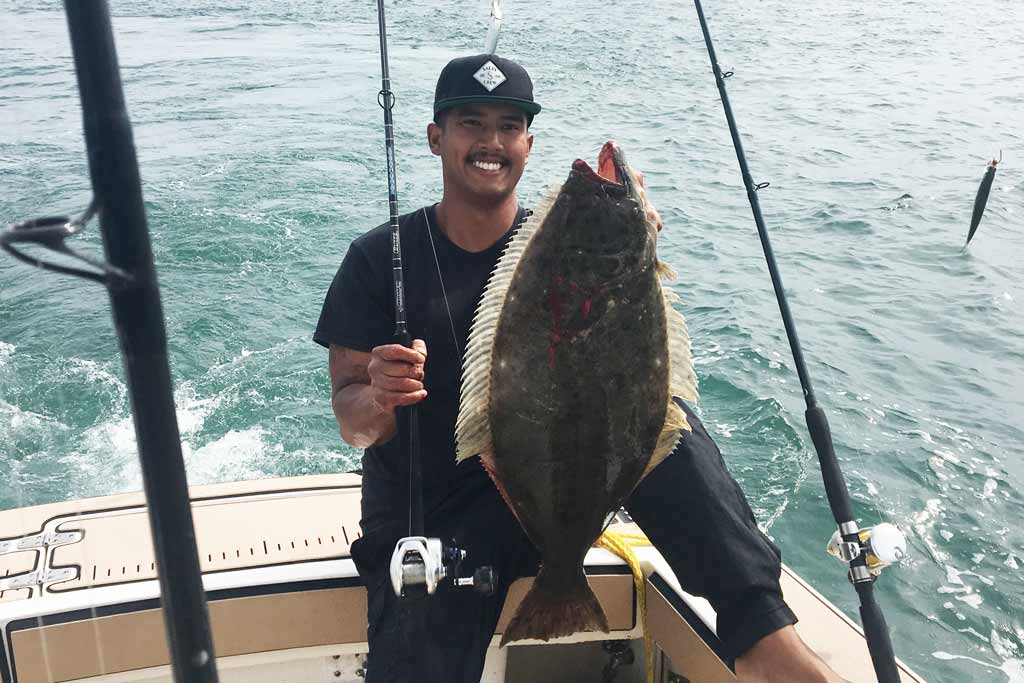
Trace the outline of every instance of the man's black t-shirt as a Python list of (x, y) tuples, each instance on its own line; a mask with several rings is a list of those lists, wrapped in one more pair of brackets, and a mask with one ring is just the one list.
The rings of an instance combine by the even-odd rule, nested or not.
[[(429, 513), (463, 477), (486, 476), (475, 458), (456, 466), (454, 432), (462, 373), (462, 360), (476, 306), (502, 250), (527, 212), (521, 209), (512, 227), (493, 245), (482, 252), (467, 252), (450, 241), (440, 229), (434, 206), (399, 217), (408, 331), (415, 338), (424, 339), (428, 350), (424, 382), (428, 395), (419, 405), (420, 439), (424, 479), (424, 507)], [(366, 352), (379, 345), (394, 343), (395, 319), (389, 224), (382, 224), (353, 241), (329, 289), (313, 339), (325, 347), (332, 344)], [(363, 458), (363, 487), (362, 508), (364, 532), (373, 530), (388, 522), (406, 518), (408, 502), (407, 452), (403, 452), (404, 439), (396, 437), (386, 443), (366, 449)]]

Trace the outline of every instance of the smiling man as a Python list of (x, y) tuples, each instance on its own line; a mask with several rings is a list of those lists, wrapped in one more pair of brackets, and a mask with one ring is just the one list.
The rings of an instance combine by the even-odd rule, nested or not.
[[(391, 343), (395, 327), (389, 226), (385, 223), (353, 241), (328, 292), (313, 339), (328, 348), (333, 408), (344, 441), (363, 449), (362, 536), (351, 551), (368, 589), (368, 682), (476, 683), (481, 676), (484, 658), (511, 581), (537, 572), (538, 555), (475, 457), (456, 465), (454, 436), (464, 353), (477, 303), (502, 250), (527, 211), (519, 205), (515, 190), (528, 162), (534, 139), (528, 128), (542, 107), (534, 101), (532, 80), (521, 65), (493, 54), (455, 59), (443, 68), (435, 90), (434, 119), (426, 128), (430, 150), (441, 159), (444, 188), (441, 202), (400, 217), (408, 328), (415, 338), (411, 349)], [(632, 493), (626, 508), (671, 565), (685, 590), (708, 598), (718, 612), (718, 634), (741, 682), (809, 683), (841, 681), (802, 642), (791, 625), (797, 621), (780, 594), (780, 553), (759, 529), (742, 492), (727, 471), (719, 451), (693, 411), (683, 405), (693, 432)], [(465, 589), (441, 590), (430, 599), (419, 619), (409, 619), (391, 589), (388, 563), (396, 541), (407, 532), (408, 434), (400, 434), (394, 409), (419, 404), (426, 535), (454, 541), (469, 553), (464, 573), (490, 564), (500, 579), (491, 598)]]

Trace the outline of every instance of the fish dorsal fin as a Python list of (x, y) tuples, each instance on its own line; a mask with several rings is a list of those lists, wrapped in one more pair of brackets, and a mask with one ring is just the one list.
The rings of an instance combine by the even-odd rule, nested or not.
[(664, 284), (662, 288), (668, 334), (670, 375), (669, 380), (669, 400), (665, 421), (654, 452), (644, 472), (645, 477), (675, 449), (684, 431), (692, 431), (684, 412), (671, 397), (677, 397), (690, 402), (698, 400), (697, 382), (692, 359), (690, 340), (682, 314), (672, 305), (679, 302), (679, 297)]
[(685, 414), (676, 402), (670, 399), (667, 407), (665, 424), (659, 437), (657, 445), (641, 477), (644, 478), (674, 450), (681, 438), (684, 431), (692, 431)]
[(455, 428), (456, 460), (460, 461), (478, 454), (490, 455), (494, 450), (489, 418), (490, 410), (490, 382), (494, 341), (504, 303), (516, 269), (526, 248), (542, 224), (557, 196), (559, 188), (555, 188), (526, 221), (519, 227), (506, 247), (493, 270), (475, 313), (463, 362), (463, 374), (460, 392), (460, 406)]
[(670, 369), (669, 388), (670, 396), (675, 396), (692, 403), (698, 399), (697, 382), (691, 351), (691, 343), (684, 317), (673, 305), (680, 303), (679, 297), (668, 286), (662, 285), (662, 290), (668, 334), (669, 358)]
[(676, 280), (677, 275), (670, 265), (663, 261), (659, 260), (657, 261), (656, 270), (657, 276), (662, 280)]

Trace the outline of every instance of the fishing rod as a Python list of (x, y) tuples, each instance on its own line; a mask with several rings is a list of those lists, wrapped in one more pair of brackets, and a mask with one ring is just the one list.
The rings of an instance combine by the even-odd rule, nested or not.
[[(396, 419), (408, 425), (409, 479), (409, 502), (408, 536), (398, 540), (389, 565), (392, 587), (399, 599), (412, 600), (433, 594), (446, 579), (458, 586), (470, 586), (486, 596), (494, 592), (495, 577), (491, 567), (479, 567), (472, 577), (460, 578), (461, 563), (467, 555), (464, 551), (440, 539), (425, 537), (423, 507), (422, 460), (419, 435), (419, 411), (416, 405), (396, 408)], [(392, 251), (393, 291), (396, 321), (394, 336), (396, 342), (409, 347), (413, 341), (407, 323), (399, 222), (398, 217), (393, 116), (395, 97), (391, 89), (387, 45), (386, 21), (383, 0), (377, 0), (382, 79), (377, 101), (384, 111), (384, 125), (388, 187), (389, 221)]]
[[(218, 679), (173, 398), (163, 315), (150, 242), (130, 121), (126, 109), (107, 0), (66, 0), (65, 7), (80, 94), (93, 197), (88, 209), (78, 218), (48, 217), (17, 223), (0, 233), (0, 249), (41, 268), (100, 282), (107, 287), (122, 354), (133, 414), (158, 575), (172, 671), (176, 683), (216, 683)], [(65, 244), (65, 239), (81, 231), (94, 214), (99, 220), (107, 262), (79, 254)], [(34, 244), (90, 267), (73, 267), (28, 255), (15, 244)]]
[[(700, 0), (694, 0), (704, 38), (724, 109), (741, 172), (758, 231), (806, 403), (805, 419), (818, 456), (828, 500), (841, 540), (836, 545), (836, 552), (849, 567), (849, 577), (860, 597), (860, 614), (873, 666), (879, 683), (899, 683), (900, 679), (888, 629), (881, 609), (873, 594), (874, 582), (887, 557), (901, 554), (887, 552), (871, 546), (870, 529), (861, 530), (854, 520), (849, 493), (835, 453), (826, 415), (817, 402), (774, 256), (759, 205), (757, 192), (767, 187), (768, 183), (755, 184), (752, 180), (726, 90), (725, 81), (733, 72), (723, 73), (719, 66)], [(879, 534), (876, 544), (886, 535), (887, 542), (889, 534)]]
[[(386, 24), (383, 0), (377, 0), (382, 80), (382, 86), (378, 96), (378, 102), (384, 113), (384, 124), (388, 189), (389, 221), (392, 252), (393, 291), (396, 322), (394, 341), (411, 348), (412, 338), (407, 327), (401, 246), (398, 214), (394, 142), (393, 110), (395, 98), (391, 90), (386, 35)], [(409, 513), (408, 528), (410, 537), (423, 536), (422, 479), (418, 413), (418, 406), (398, 407), (397, 414), (400, 419), (404, 419), (409, 424)]]

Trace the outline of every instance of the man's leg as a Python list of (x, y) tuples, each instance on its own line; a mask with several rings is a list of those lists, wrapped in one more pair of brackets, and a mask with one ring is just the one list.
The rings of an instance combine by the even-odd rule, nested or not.
[(765, 653), (772, 654), (777, 650), (754, 647), (763, 642), (777, 645), (792, 657), (801, 659), (806, 655), (807, 666), (799, 669), (813, 675), (776, 679), (791, 681), (840, 681), (803, 645), (791, 627), (797, 619), (783, 600), (779, 579), (781, 572), (781, 553), (756, 526), (756, 520), (739, 486), (729, 474), (718, 449), (695, 414), (683, 404), (693, 432), (685, 435), (676, 450), (641, 482), (627, 502), (627, 510), (670, 565), (685, 591), (707, 598), (718, 613), (717, 632), (728, 658), (735, 659), (740, 681), (773, 680), (760, 677), (761, 667), (754, 667)]
[(421, 603), (406, 606), (398, 600), (392, 591), (387, 565), (395, 541), (378, 542), (374, 539), (361, 539), (352, 550), (368, 590), (368, 639), (370, 649), (366, 683), (477, 683), (481, 676), (486, 653), (511, 582), (525, 572), (535, 571), (538, 560), (535, 550), (485, 474), (462, 486), (440, 509), (431, 513), (426, 521), (427, 535), (455, 541), (468, 554), (463, 566), (463, 575), (470, 575), (480, 566), (491, 566), (497, 573), (496, 593), (492, 596), (482, 596), (471, 588), (446, 586)]

